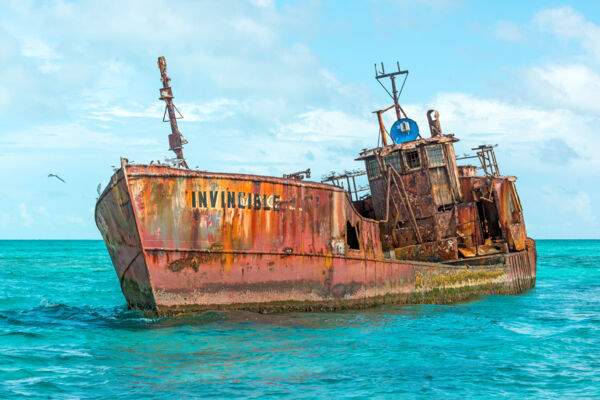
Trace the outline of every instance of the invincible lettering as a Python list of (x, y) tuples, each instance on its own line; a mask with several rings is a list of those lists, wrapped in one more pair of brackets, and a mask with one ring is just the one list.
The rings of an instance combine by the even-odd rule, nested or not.
[(252, 210), (279, 211), (281, 203), (280, 195), (270, 195), (266, 194), (223, 191), (191, 191), (191, 204), (192, 208), (235, 208)]

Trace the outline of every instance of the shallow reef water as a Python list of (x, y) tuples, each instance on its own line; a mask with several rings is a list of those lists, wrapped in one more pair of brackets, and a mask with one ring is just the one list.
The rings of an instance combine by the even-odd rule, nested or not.
[(538, 241), (538, 274), (537, 287), (520, 296), (486, 296), (456, 305), (384, 306), (366, 310), (325, 313), (258, 314), (245, 312), (209, 312), (201, 315), (177, 318), (149, 319), (127, 308), (106, 249), (102, 241), (0, 241), (0, 398), (132, 398), (351, 398), (356, 399), (423, 398), (546, 398), (600, 398), (600, 241)]

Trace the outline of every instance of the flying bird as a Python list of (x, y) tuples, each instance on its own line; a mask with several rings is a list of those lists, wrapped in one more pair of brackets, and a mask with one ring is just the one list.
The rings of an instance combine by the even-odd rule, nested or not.
[(66, 183), (66, 181), (59, 176), (55, 174), (51, 173), (49, 174), (48, 175), (49, 179), (50, 177), (54, 177), (58, 179), (64, 183)]

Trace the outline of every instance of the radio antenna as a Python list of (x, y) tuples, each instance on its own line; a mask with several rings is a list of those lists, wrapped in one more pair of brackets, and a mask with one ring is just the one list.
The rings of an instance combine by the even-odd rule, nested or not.
[[(390, 96), (393, 100), (397, 118), (399, 121), (402, 117), (401, 113), (405, 113), (404, 114), (406, 118), (406, 113), (402, 109), (399, 104), (398, 100), (401, 93), (404, 87), (408, 74), (409, 70), (401, 70), (398, 61), (397, 64), (397, 69), (399, 70), (389, 73), (385, 73), (383, 62), (381, 64), (381, 72), (379, 72), (377, 68), (377, 64), (375, 64), (375, 77), (378, 82)], [(392, 89), (392, 93), (389, 92), (385, 86), (381, 83), (380, 79), (390, 77)], [(399, 75), (404, 75), (404, 79), (401, 87), (399, 93), (396, 88), (395, 78)]]
[(163, 86), (160, 90), (160, 96), (159, 100), (164, 100), (166, 104), (165, 111), (163, 117), (163, 121), (166, 122), (165, 117), (168, 112), (168, 115), (172, 133), (168, 136), (169, 140), (170, 150), (174, 152), (177, 157), (177, 162), (174, 164), (178, 164), (185, 168), (189, 168), (184, 158), (182, 150), (183, 144), (188, 143), (178, 129), (176, 111), (182, 119), (183, 117), (173, 103), (173, 97), (172, 90), (170, 86), (170, 79), (167, 74), (167, 70), (165, 58), (161, 56), (158, 59), (158, 66), (161, 73), (161, 79)]

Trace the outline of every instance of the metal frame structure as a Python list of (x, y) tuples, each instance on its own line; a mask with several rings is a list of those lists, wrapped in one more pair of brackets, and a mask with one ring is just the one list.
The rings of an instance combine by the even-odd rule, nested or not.
[[(331, 183), (332, 185), (340, 187), (346, 189), (350, 196), (353, 201), (357, 201), (360, 200), (359, 193), (370, 190), (368, 186), (362, 187), (357, 187), (356, 182), (356, 177), (363, 176), (367, 174), (365, 170), (354, 170), (352, 171), (347, 171), (343, 174), (337, 174), (333, 172), (329, 175), (323, 176), (321, 182), (322, 183)], [(345, 179), (347, 186), (346, 188), (343, 183)], [(354, 190), (351, 190), (353, 186)], [(351, 183), (351, 179), (352, 181), (352, 186)]]
[(476, 148), (472, 148), (472, 150), (478, 150), (477, 155), (481, 163), (483, 171), (486, 176), (500, 176), (498, 167), (493, 146), (485, 145), (481, 145)]
[(166, 59), (162, 56), (158, 58), (158, 66), (161, 73), (161, 80), (164, 86), (160, 90), (160, 96), (159, 100), (164, 100), (166, 104), (163, 116), (163, 121), (166, 122), (165, 117), (168, 112), (171, 131), (172, 132), (169, 136), (169, 140), (170, 150), (176, 154), (177, 158), (175, 165), (179, 165), (185, 168), (189, 168), (182, 153), (183, 144), (188, 143), (178, 129), (176, 111), (178, 112), (181, 118), (184, 118), (174, 105), (173, 100), (172, 88), (170, 86), (170, 79), (167, 74)]
[(477, 154), (472, 156), (466, 155), (462, 157), (456, 157), (456, 160), (461, 160), (477, 158), (479, 159), (481, 165), (478, 169), (482, 169), (486, 176), (500, 176), (499, 170), (493, 147), (496, 147), (497, 145), (481, 145), (470, 150), (477, 150)]

